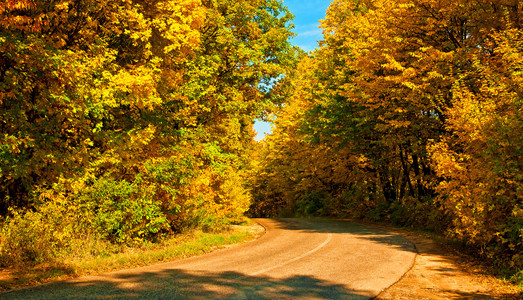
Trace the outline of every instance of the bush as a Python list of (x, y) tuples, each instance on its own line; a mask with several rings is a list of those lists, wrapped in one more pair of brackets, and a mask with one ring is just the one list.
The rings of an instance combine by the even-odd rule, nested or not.
[[(1, 224), (0, 253), (0, 260), (3, 266), (12, 266), (24, 264), (35, 264), (53, 261), (56, 257), (77, 251), (85, 241), (100, 244), (102, 248), (110, 247), (107, 242), (115, 244), (138, 244), (151, 239), (163, 229), (167, 228), (167, 220), (161, 210), (160, 206), (154, 199), (154, 193), (150, 192), (136, 184), (105, 178), (97, 179), (90, 187), (77, 182), (79, 190), (75, 193), (68, 191), (65, 184), (56, 184), (52, 190), (42, 190), (39, 199), (45, 199), (32, 210), (11, 211), (10, 216)], [(104, 253), (105, 249), (90, 249)]]
[[(165, 157), (150, 158), (140, 163), (103, 157), (81, 175), (62, 179), (48, 188), (35, 188), (33, 199), (34, 206), (32, 210), (12, 211), (9, 217), (1, 224), (0, 255), (3, 265), (49, 262), (55, 258), (91, 252), (95, 255), (115, 251), (126, 245), (138, 246), (150, 242), (155, 242), (166, 233), (181, 232), (190, 228), (200, 228), (206, 231), (218, 231), (224, 229), (230, 224), (239, 223), (244, 220), (243, 214), (249, 206), (250, 198), (241, 182), (243, 177), (237, 167), (231, 167), (234, 158), (220, 152), (219, 147), (209, 146), (203, 149), (193, 148), (186, 151), (165, 152)], [(88, 249), (79, 249), (85, 244)]]
[(296, 203), (296, 211), (298, 215), (306, 216), (313, 215), (322, 215), (324, 212), (325, 203), (329, 200), (327, 199), (328, 195), (327, 193), (323, 191), (313, 191), (309, 193), (302, 196)]
[(0, 267), (16, 266), (28, 263), (35, 264), (54, 259), (56, 246), (59, 246), (59, 239), (56, 238), (56, 228), (52, 228), (52, 222), (51, 225), (43, 214), (29, 211), (25, 212), (18, 212), (12, 211), (11, 216), (7, 218), (1, 226), (0, 249)]
[(124, 180), (119, 181), (108, 178), (102, 178), (95, 181), (93, 185), (84, 192), (80, 192), (76, 200), (78, 204), (80, 212), (83, 217), (80, 221), (80, 227), (84, 227), (81, 231), (93, 232), (105, 239), (122, 244), (127, 244), (135, 242), (139, 242), (144, 239), (149, 239), (163, 229), (168, 229), (168, 224), (167, 219), (161, 209), (161, 203), (154, 199), (155, 193), (149, 189), (141, 186), (137, 183), (130, 183)]

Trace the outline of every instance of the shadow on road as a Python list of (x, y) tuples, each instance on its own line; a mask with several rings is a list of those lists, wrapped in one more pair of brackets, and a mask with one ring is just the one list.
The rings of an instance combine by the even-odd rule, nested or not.
[(296, 230), (304, 232), (317, 233), (349, 234), (362, 239), (366, 239), (378, 243), (383, 244), (397, 248), (401, 250), (410, 252), (417, 253), (416, 248), (413, 243), (406, 238), (399, 234), (369, 227), (348, 221), (342, 220), (310, 219), (282, 218), (275, 224), (275, 228), (287, 230)]
[[(282, 278), (263, 276), (249, 276), (241, 272), (224, 272), (188, 271), (175, 266), (156, 269), (155, 271), (135, 269), (130, 272), (125, 271), (112, 273), (106, 275), (56, 283), (0, 294), (0, 299), (59, 299), (126, 298), (169, 299), (219, 299), (223, 298), (242, 299), (367, 299), (376, 292), (364, 290), (349, 290), (345, 286), (313, 276), (307, 276), (299, 275)], [(321, 220), (288, 219), (272, 220), (261, 220), (266, 225), (275, 229), (298, 231), (306, 233), (325, 233), (349, 235), (406, 251), (416, 252), (415, 248), (412, 243), (401, 235), (345, 221)]]
[(227, 272), (219, 274), (215, 274), (200, 272), (190, 272), (174, 269), (167, 269), (157, 272), (145, 272), (130, 274), (114, 274), (110, 280), (102, 277), (87, 278), (81, 281), (55, 283), (24, 290), (20, 290), (0, 295), (1, 299), (59, 299), (126, 298), (169, 299), (220, 299), (225, 298), (242, 299), (368, 299), (368, 293), (364, 291), (350, 291), (340, 285), (330, 283), (308, 276), (294, 276), (289, 278), (279, 279), (262, 276), (248, 276), (235, 272)]

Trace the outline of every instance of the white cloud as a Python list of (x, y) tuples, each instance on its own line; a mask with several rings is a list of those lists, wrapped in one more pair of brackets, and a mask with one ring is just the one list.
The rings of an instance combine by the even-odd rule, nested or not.
[(319, 37), (321, 38), (323, 33), (322, 29), (318, 28), (319, 29), (305, 31), (303, 32), (298, 32), (298, 35), (305, 37)]

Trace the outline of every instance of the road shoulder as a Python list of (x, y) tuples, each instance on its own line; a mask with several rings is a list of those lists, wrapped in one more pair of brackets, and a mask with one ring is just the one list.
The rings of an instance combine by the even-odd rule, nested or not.
[(186, 258), (200, 256), (220, 249), (233, 247), (253, 241), (265, 234), (265, 228), (256, 222), (251, 221), (246, 224), (240, 225), (231, 225), (230, 230), (213, 233), (205, 233), (197, 230), (176, 236), (172, 239), (167, 240), (149, 249), (130, 248), (125, 251), (97, 259), (93, 259), (92, 263), (81, 269), (76, 268), (72, 265), (60, 264), (45, 264), (8, 268), (0, 268), (0, 300), (3, 292), (66, 280), (87, 276), (92, 276), (117, 271), (181, 260)]
[(521, 299), (521, 295), (517, 288), (502, 281), (487, 273), (485, 268), (464, 255), (451, 250), (449, 246), (438, 242), (421, 234), (402, 229), (392, 228), (384, 226), (372, 225), (372, 226), (401, 234), (410, 240), (415, 245), (418, 252), (414, 265), (398, 282), (378, 295), (375, 299)]

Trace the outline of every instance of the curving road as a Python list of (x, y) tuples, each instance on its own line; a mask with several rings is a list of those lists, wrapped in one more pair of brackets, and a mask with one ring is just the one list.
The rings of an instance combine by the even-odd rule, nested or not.
[(230, 248), (220, 250), (201, 256), (173, 262), (49, 284), (0, 294), (0, 299), (75, 299), (100, 298), (193, 299), (212, 299), (221, 298), (244, 299), (367, 299), (378, 295), (381, 291), (395, 283), (413, 264), (416, 254), (413, 244), (402, 236), (344, 221), (287, 219), (255, 219), (267, 229), (265, 235), (254, 241)]

